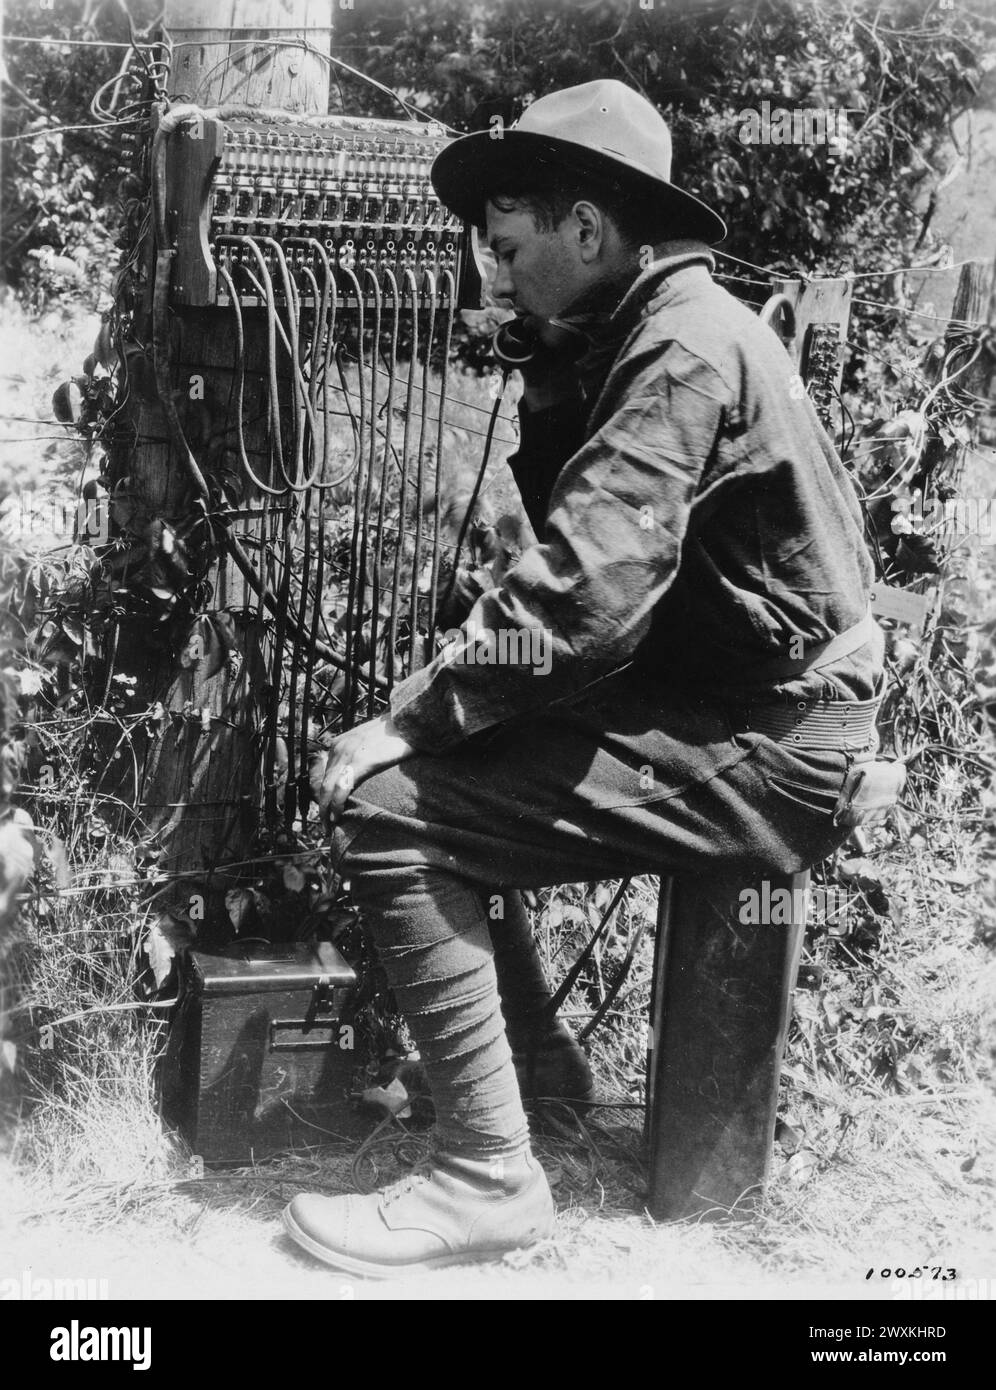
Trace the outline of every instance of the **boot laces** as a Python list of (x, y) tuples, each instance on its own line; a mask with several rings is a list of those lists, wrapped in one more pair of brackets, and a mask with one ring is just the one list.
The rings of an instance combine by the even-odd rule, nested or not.
[(417, 1165), (410, 1172), (386, 1187), (381, 1194), (381, 1201), (386, 1207), (430, 1180), (432, 1169), (429, 1163), (425, 1162)]

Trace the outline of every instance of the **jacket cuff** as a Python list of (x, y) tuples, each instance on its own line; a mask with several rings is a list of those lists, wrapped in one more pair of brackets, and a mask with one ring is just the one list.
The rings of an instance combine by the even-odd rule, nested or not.
[(439, 670), (441, 663), (438, 656), (433, 662), (409, 676), (394, 687), (389, 698), (390, 715), (397, 732), (418, 751), (431, 754), (442, 752), (461, 741), (467, 735), (453, 709), (449, 694), (449, 684)]

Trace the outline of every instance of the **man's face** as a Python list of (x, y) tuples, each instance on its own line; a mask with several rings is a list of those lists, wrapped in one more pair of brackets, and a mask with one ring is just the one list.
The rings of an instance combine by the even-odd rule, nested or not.
[(519, 314), (546, 320), (566, 311), (588, 285), (591, 273), (581, 260), (572, 215), (565, 218), (558, 228), (551, 231), (540, 230), (536, 225), (532, 212), (524, 207), (505, 213), (488, 201), (486, 208), (488, 242), (497, 257), (497, 275), (491, 290), (496, 299), (508, 299)]

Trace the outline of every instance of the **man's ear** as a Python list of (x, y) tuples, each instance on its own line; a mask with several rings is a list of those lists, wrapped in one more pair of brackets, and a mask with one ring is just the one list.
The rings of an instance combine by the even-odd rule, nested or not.
[(588, 265), (597, 258), (603, 246), (605, 233), (605, 221), (601, 210), (591, 202), (581, 200), (576, 203), (572, 210), (575, 220), (575, 227), (581, 262)]

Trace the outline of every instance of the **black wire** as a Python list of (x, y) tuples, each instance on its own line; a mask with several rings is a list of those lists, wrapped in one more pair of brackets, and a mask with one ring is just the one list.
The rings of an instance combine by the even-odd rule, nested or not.
[(493, 435), (508, 378), (508, 372), (502, 371), (502, 385), (494, 403), (485, 440), (482, 460), (470, 499), (461, 524), (453, 558), (453, 565), (443, 599), (439, 606), (439, 611), (445, 612), (451, 598), (456, 579), (462, 551), (475, 507), (477, 503), (489, 461)]
[(624, 960), (616, 977), (595, 1014), (578, 1034), (578, 1042), (583, 1043), (599, 1025), (608, 1013), (619, 994), (622, 987), (629, 975), (634, 962), (637, 950), (649, 924), (649, 916), (643, 915), (631, 937)]

